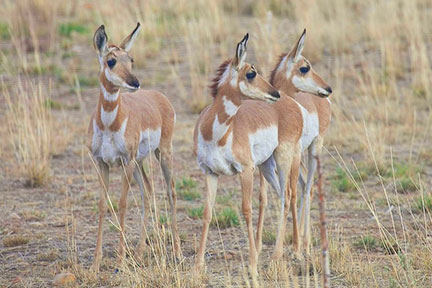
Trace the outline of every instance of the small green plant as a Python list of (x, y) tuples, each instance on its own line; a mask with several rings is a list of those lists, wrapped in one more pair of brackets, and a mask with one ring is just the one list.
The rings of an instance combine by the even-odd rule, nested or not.
[(424, 194), (423, 197), (418, 197), (415, 204), (415, 208), (417, 208), (417, 210), (423, 212), (424, 210), (428, 212), (432, 212), (432, 194)]
[(10, 38), (9, 29), (7, 24), (5, 23), (0, 23), (0, 39), (7, 40)]
[(212, 226), (217, 227), (217, 226), (221, 229), (237, 226), (241, 223), (239, 223), (239, 218), (237, 212), (230, 207), (226, 207), (221, 211), (217, 213), (216, 212), (216, 217), (213, 217), (211, 223)]
[(112, 232), (118, 232), (119, 230), (116, 225), (115, 225), (111, 223), (109, 223), (108, 227), (109, 225), (109, 231)]
[(231, 191), (230, 190), (227, 194), (223, 194), (219, 195), (216, 196), (216, 203), (226, 206), (229, 206), (232, 202), (233, 198), (233, 194), (235, 194)]
[(74, 23), (61, 23), (59, 27), (59, 34), (66, 37), (71, 37), (72, 33), (85, 34), (89, 32), (89, 29), (85, 26), (80, 24)]
[(201, 207), (195, 208), (188, 208), (187, 211), (189, 217), (193, 219), (202, 219), (203, 215), (203, 211), (204, 209), (202, 205)]
[(159, 216), (159, 222), (161, 225), (165, 225), (168, 224), (168, 220), (169, 220), (167, 216), (162, 214)]
[(180, 180), (176, 181), (176, 190), (180, 199), (188, 201), (193, 201), (200, 198), (201, 194), (197, 191), (197, 182), (190, 178), (184, 177)]
[(272, 245), (273, 244), (276, 242), (276, 236), (275, 232), (271, 230), (263, 229), (262, 240), (263, 243), (266, 244)]
[(387, 239), (382, 239), (380, 245), (384, 250), (387, 254), (398, 254), (402, 253), (402, 249), (398, 243), (397, 244), (396, 240), (391, 239), (385, 240)]
[(331, 182), (333, 187), (337, 189), (338, 191), (342, 192), (346, 192), (353, 191), (355, 188), (354, 184), (352, 183), (351, 179), (349, 179), (346, 173), (342, 168), (338, 167), (336, 170), (336, 174)]
[(368, 236), (360, 236), (362, 237), (353, 243), (354, 247), (361, 249), (372, 250), (377, 248), (379, 244), (379, 240), (375, 237), (366, 235)]

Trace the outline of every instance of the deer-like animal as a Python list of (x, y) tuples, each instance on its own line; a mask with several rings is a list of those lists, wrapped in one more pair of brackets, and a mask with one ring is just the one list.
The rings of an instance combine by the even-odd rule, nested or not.
[[(242, 210), (247, 226), (249, 245), (249, 258), (252, 277), (256, 280), (258, 255), (261, 248), (256, 246), (262, 234), (262, 216), (258, 221), (261, 225), (261, 232), (257, 230), (257, 240), (254, 236), (252, 222), (252, 212), (251, 201), (253, 189), (253, 174), (255, 167), (259, 167), (261, 173), (279, 194), (281, 201), (281, 210), (278, 227), (278, 234), (273, 257), (277, 259), (282, 256), (286, 222), (290, 203), (295, 207), (296, 197), (296, 188), (298, 179), (301, 154), (300, 139), (302, 134), (303, 122), (301, 106), (290, 97), (279, 93), (257, 73), (253, 66), (245, 62), (247, 35), (237, 46), (236, 54), (234, 58), (223, 63), (220, 67), (212, 85), (213, 103), (204, 109), (197, 122), (194, 133), (194, 149), (199, 165), (206, 175), (206, 188), (203, 218), (203, 228), (198, 252), (195, 264), (195, 270), (199, 271), (204, 265), (204, 252), (216, 194), (219, 175), (240, 175), (242, 195)], [(296, 209), (292, 209), (294, 226), (293, 230), (297, 232)], [(242, 102), (242, 98), (248, 98), (267, 102), (247, 100)], [(275, 104), (265, 103), (278, 100)], [(294, 232), (294, 238), (297, 239), (298, 233)], [(259, 199), (264, 199), (261, 194)]]
[[(139, 81), (132, 73), (133, 58), (129, 55), (129, 51), (140, 29), (139, 22), (133, 32), (122, 41), (120, 45), (109, 45), (104, 25), (100, 26), (94, 34), (94, 46), (97, 52), (100, 65), (100, 92), (98, 105), (91, 118), (89, 128), (91, 153), (98, 165), (100, 180), (102, 187), (98, 207), (99, 219), (96, 248), (92, 268), (95, 272), (99, 271), (102, 254), (103, 225), (107, 208), (107, 197), (109, 182), (109, 167), (121, 165), (124, 171), (122, 178), (122, 188), (119, 206), (120, 240), (118, 252), (120, 262), (124, 257), (126, 252), (125, 243), (125, 216), (127, 208), (127, 196), (133, 175), (139, 185), (143, 206), (142, 230), (137, 252), (141, 252), (146, 246), (144, 228), (146, 220), (146, 211), (150, 207), (148, 201), (153, 191), (148, 178), (143, 168), (143, 160), (153, 152), (160, 163), (165, 179), (172, 217), (171, 227), (174, 240), (173, 247), (176, 257), (180, 257), (181, 252), (176, 220), (176, 196), (172, 176), (172, 139), (175, 120), (175, 112), (169, 100), (160, 92), (140, 89)], [(120, 93), (120, 89), (125, 89), (134, 93)], [(146, 198), (144, 188), (148, 193)]]
[(311, 191), (313, 183), (313, 179), (317, 163), (315, 157), (319, 156), (321, 152), (323, 144), (323, 138), (329, 126), (331, 118), (331, 101), (327, 98), (332, 92), (331, 87), (315, 72), (310, 63), (306, 58), (302, 56), (306, 34), (306, 28), (290, 52), (281, 55), (276, 65), (271, 74), (270, 83), (277, 89), (295, 99), (302, 107), (303, 118), (305, 119), (301, 141), (302, 151), (307, 151), (307, 177), (305, 182), (303, 175), (300, 173), (300, 184), (302, 193), (299, 211), (300, 217), (299, 222), (300, 230), (300, 235), (303, 239), (303, 248), (308, 250), (310, 239), (310, 213)]

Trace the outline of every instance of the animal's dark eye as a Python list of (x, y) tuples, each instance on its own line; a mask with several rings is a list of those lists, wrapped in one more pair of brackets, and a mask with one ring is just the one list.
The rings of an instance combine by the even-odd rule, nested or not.
[(304, 67), (300, 67), (300, 69), (299, 69), (302, 74), (306, 74), (310, 69), (310, 67), (308, 66)]
[(251, 71), (246, 74), (247, 79), (251, 80), (251, 79), (255, 78), (257, 73), (255, 71)]
[(111, 59), (107, 61), (107, 63), (110, 69), (111, 69), (115, 66), (116, 62), (116, 59)]

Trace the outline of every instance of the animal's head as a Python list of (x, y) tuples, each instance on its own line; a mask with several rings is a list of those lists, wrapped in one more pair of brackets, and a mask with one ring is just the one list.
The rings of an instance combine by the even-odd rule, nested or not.
[(279, 92), (257, 72), (254, 66), (246, 62), (248, 34), (246, 34), (242, 40), (237, 44), (236, 52), (234, 58), (229, 62), (224, 63), (219, 70), (219, 74), (216, 78), (212, 87), (213, 91), (213, 96), (216, 96), (217, 90), (222, 86), (227, 85), (232, 86), (229, 88), (235, 90), (244, 97), (252, 99), (261, 100), (269, 102), (276, 102), (280, 97)]
[(97, 52), (101, 70), (107, 81), (114, 86), (125, 88), (130, 91), (135, 91), (139, 89), (140, 85), (138, 79), (132, 73), (133, 58), (128, 54), (136, 37), (140, 29), (140, 23), (137, 23), (136, 27), (118, 46), (114, 45), (108, 45), (108, 38), (106, 34), (104, 25), (101, 25), (96, 31), (93, 38), (94, 46)]
[(321, 97), (328, 97), (332, 92), (331, 88), (316, 72), (312, 67), (309, 61), (302, 55), (306, 34), (306, 30), (305, 28), (299, 39), (289, 53), (285, 55), (283, 55), (280, 61), (273, 71), (271, 77), (270, 82), (276, 87), (284, 86), (287, 93), (296, 92), (300, 92), (298, 91), (314, 94)]

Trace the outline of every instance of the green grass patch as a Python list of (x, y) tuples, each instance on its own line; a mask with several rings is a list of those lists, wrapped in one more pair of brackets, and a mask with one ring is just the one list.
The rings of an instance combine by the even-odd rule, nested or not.
[(370, 236), (366, 235), (368, 236), (363, 236), (359, 239), (353, 243), (354, 247), (361, 249), (371, 250), (375, 249), (379, 246), (380, 242), (380, 240), (373, 236)]
[(201, 198), (201, 194), (197, 191), (197, 182), (192, 179), (187, 177), (183, 177), (182, 179), (176, 181), (176, 189), (179, 199), (185, 200), (188, 201), (193, 201), (197, 199)]
[(85, 26), (81, 24), (75, 23), (61, 23), (59, 27), (59, 34), (62, 36), (69, 37), (67, 38), (71, 37), (73, 33), (82, 34), (87, 34), (89, 31), (89, 29)]
[(355, 186), (344, 170), (339, 167), (336, 169), (336, 173), (331, 181), (332, 186), (337, 190), (341, 192), (347, 192), (355, 190)]
[(188, 208), (187, 211), (189, 217), (193, 219), (202, 219), (203, 215), (203, 212), (204, 208), (202, 205), (201, 207), (195, 208)]
[(230, 207), (227, 207), (222, 210), (216, 213), (216, 217), (212, 217), (211, 225), (215, 227), (219, 226), (220, 229), (223, 229), (231, 227), (237, 226), (240, 224), (238, 215), (236, 211)]
[(10, 39), (9, 28), (7, 24), (5, 23), (0, 23), (0, 39), (5, 40), (6, 40)]
[(231, 205), (233, 200), (233, 196), (234, 192), (230, 191), (227, 194), (219, 195), (216, 196), (216, 203), (221, 204), (219, 205), (229, 206)]
[(168, 220), (169, 220), (167, 216), (162, 214), (159, 216), (159, 223), (162, 225), (166, 225), (168, 224)]
[(432, 194), (424, 194), (423, 197), (418, 197), (415, 203), (415, 208), (420, 212), (426, 211), (427, 212), (432, 212)]
[(62, 105), (58, 102), (51, 99), (46, 99), (45, 104), (46, 107), (52, 109), (56, 110), (60, 110), (62, 107)]
[(263, 229), (262, 240), (263, 243), (266, 244), (271, 245), (276, 243), (276, 234), (275, 232), (271, 230)]
[(99, 78), (97, 77), (92, 77), (78, 76), (78, 79), (81, 87), (94, 87), (98, 86), (99, 82)]

